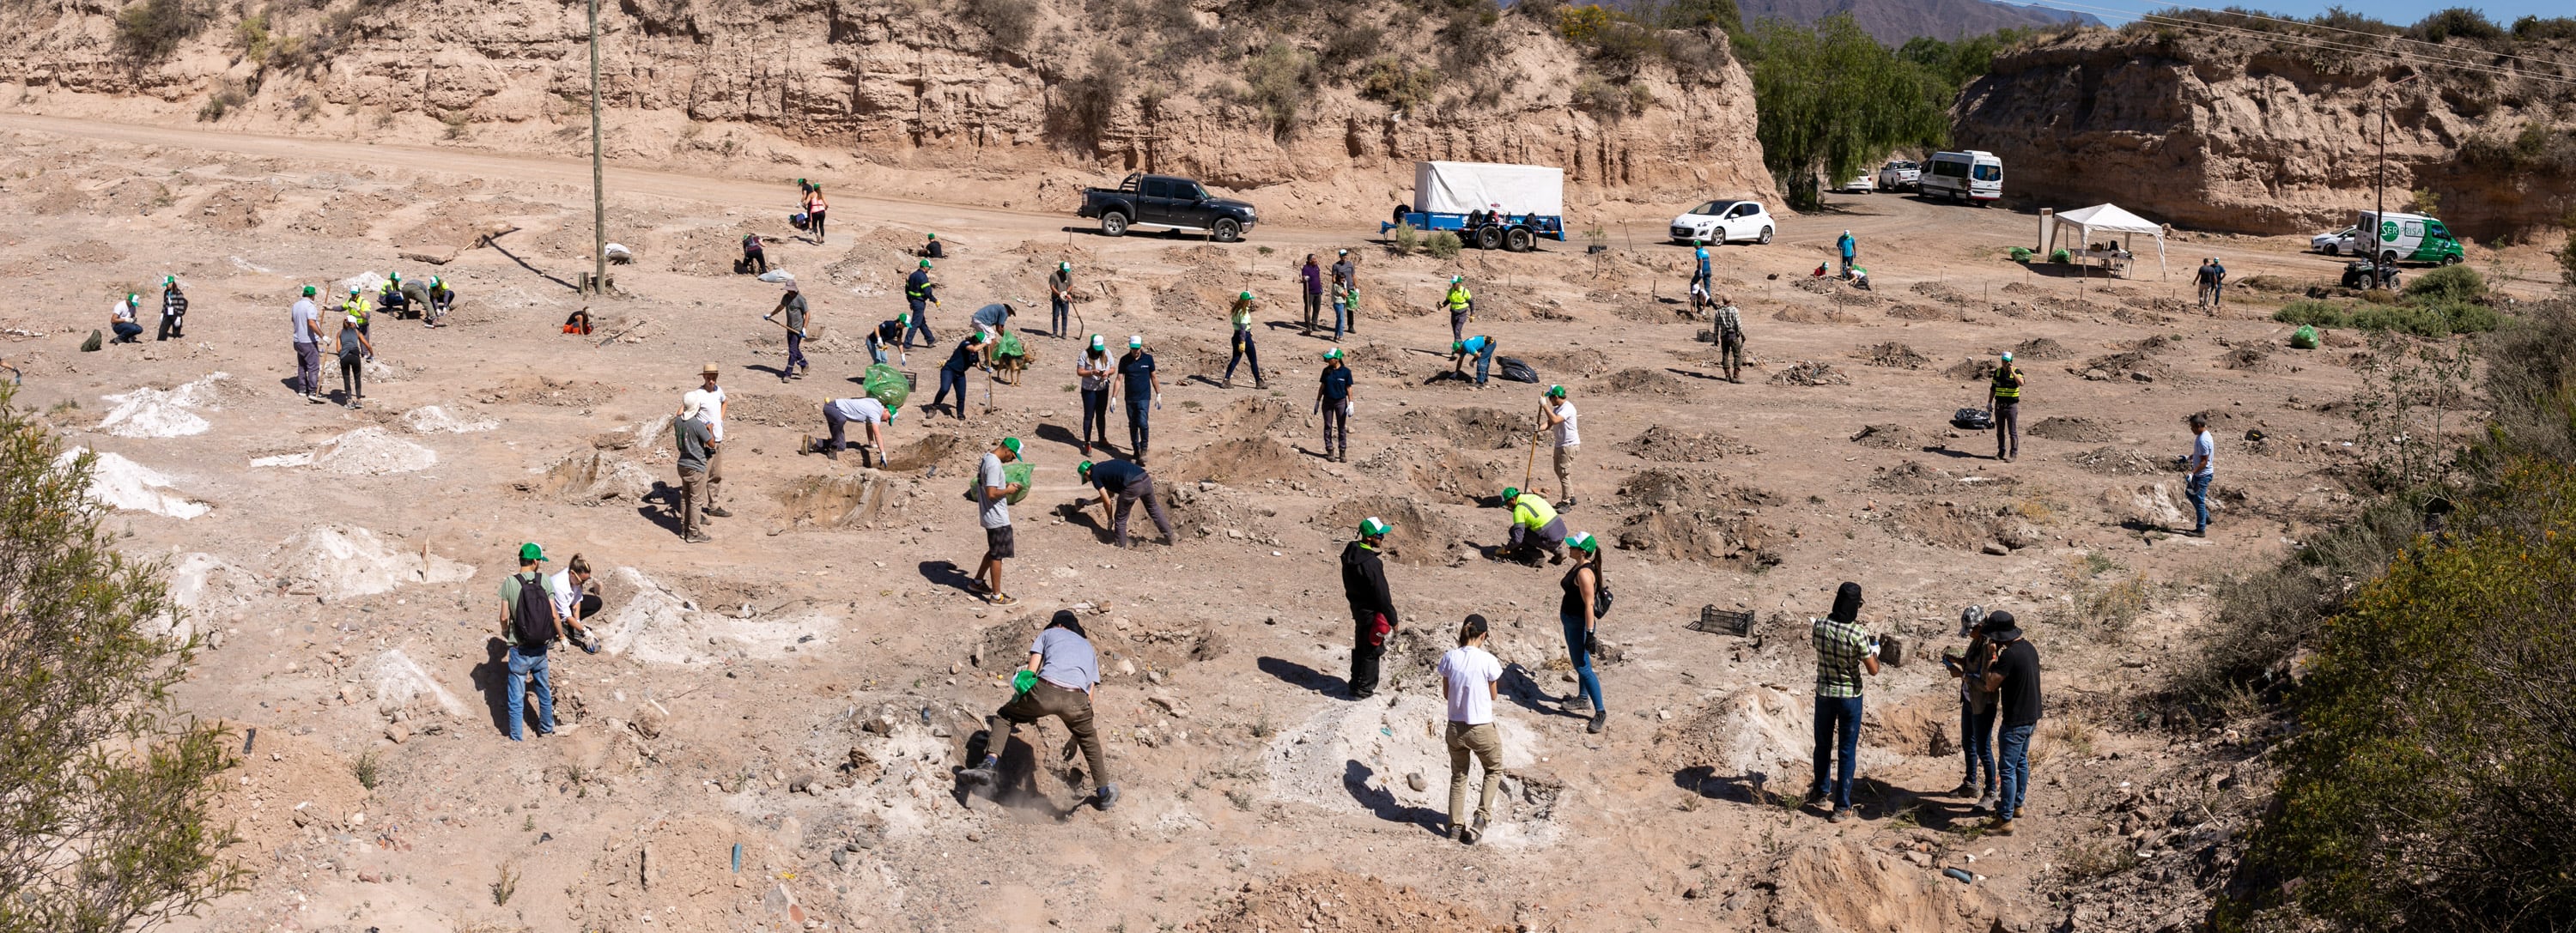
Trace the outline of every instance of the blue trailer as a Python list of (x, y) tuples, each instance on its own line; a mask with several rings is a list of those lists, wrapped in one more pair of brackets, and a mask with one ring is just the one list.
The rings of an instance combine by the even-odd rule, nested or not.
[(1410, 226), (1417, 230), (1455, 232), (1466, 246), (1522, 252), (1532, 250), (1538, 239), (1566, 240), (1562, 206), (1562, 170), (1548, 167), (1489, 163), (1421, 162), (1417, 164), (1417, 190), (1413, 205), (1400, 206), (1389, 221), (1381, 222), (1381, 236), (1399, 226)]

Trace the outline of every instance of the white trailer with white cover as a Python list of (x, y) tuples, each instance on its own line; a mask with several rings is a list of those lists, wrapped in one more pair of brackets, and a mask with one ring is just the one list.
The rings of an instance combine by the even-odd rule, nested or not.
[(1381, 223), (1382, 234), (1402, 224), (1420, 231), (1455, 231), (1466, 246), (1524, 251), (1534, 248), (1537, 238), (1565, 241), (1563, 216), (1563, 172), (1560, 168), (1513, 164), (1446, 162), (1417, 162), (1415, 203), (1399, 206), (1390, 220)]

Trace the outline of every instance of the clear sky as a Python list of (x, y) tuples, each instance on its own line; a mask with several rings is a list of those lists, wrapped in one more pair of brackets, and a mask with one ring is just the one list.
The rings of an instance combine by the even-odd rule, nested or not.
[(2281, 16), (2304, 18), (2322, 14), (2328, 7), (2339, 5), (2351, 11), (2404, 27), (2439, 9), (2462, 5), (2479, 10), (2500, 25), (2509, 27), (2513, 20), (2530, 14), (2543, 17), (2576, 16), (2576, 5), (2564, 0), (2488, 0), (2484, 2), (2457, 2), (2453, 0), (2426, 0), (2422, 2), (2399, 2), (2391, 0), (2239, 0), (2232, 2), (2157, 3), (2144, 0), (2037, 0), (2033, 5), (2085, 11), (2116, 25), (2135, 17), (2106, 12), (2112, 10), (2147, 12), (2172, 6), (2222, 8), (2232, 5)]

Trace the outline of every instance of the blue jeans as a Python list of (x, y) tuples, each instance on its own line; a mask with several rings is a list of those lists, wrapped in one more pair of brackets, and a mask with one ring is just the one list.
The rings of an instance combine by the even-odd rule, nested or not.
[(1961, 745), (1967, 773), (1962, 785), (1978, 784), (1981, 765), (1983, 776), (1982, 790), (1994, 792), (1999, 778), (1993, 744), (1997, 711), (1991, 708), (1983, 712), (1974, 711), (1963, 700), (1962, 707)]
[(1476, 384), (1481, 387), (1487, 384), (1491, 362), (1497, 348), (1496, 342), (1489, 339), (1478, 355), (1476, 367)]
[(139, 324), (121, 321), (113, 323), (111, 328), (115, 335), (117, 342), (134, 342), (144, 330)]
[(1051, 332), (1053, 336), (1061, 338), (1067, 335), (1071, 318), (1069, 301), (1051, 296)]
[(872, 363), (879, 364), (885, 364), (889, 362), (888, 352), (885, 343), (875, 335), (871, 334), (867, 339)]
[(523, 741), (524, 697), (529, 685), (523, 679), (532, 673), (539, 714), (537, 728), (540, 736), (555, 732), (554, 702), (551, 687), (547, 652), (524, 653), (514, 645), (507, 651), (508, 679), (507, 690), (509, 717), (509, 736), (514, 741)]
[(959, 400), (954, 410), (960, 420), (964, 420), (967, 400), (966, 371), (943, 367), (940, 371), (938, 389), (931, 404), (935, 406), (944, 401), (953, 386)]
[(1859, 697), (1819, 697), (1815, 698), (1815, 745), (1813, 753), (1814, 780), (1812, 786), (1816, 793), (1825, 795), (1835, 810), (1850, 808), (1850, 792), (1856, 764), (1857, 734), (1863, 711), (1863, 699)]
[(1229, 361), (1224, 378), (1230, 382), (1238, 364), (1249, 361), (1251, 372), (1256, 381), (1264, 381), (1262, 375), (1252, 330), (1239, 328), (1233, 331), (1233, 342), (1232, 355)]
[(2003, 728), (2000, 734), (2001, 777), (1998, 802), (1995, 812), (2000, 819), (2012, 819), (2018, 815), (2030, 781), (2028, 751), (2031, 737), (2036, 724)]
[(1569, 653), (1578, 682), (1579, 695), (1589, 699), (1596, 712), (1605, 710), (1600, 684), (1591, 664), (1586, 650), (1587, 636), (1584, 621), (1579, 615), (1561, 613), (1561, 621)]
[(1149, 418), (1152, 405), (1151, 396), (1126, 398), (1126, 413), (1131, 435), (1131, 454), (1141, 459), (1149, 443)]
[(1346, 298), (1335, 297), (1332, 301), (1334, 316), (1334, 342), (1339, 342), (1350, 323)]
[(2214, 478), (2214, 473), (2195, 474), (2186, 484), (2187, 496), (2194, 507), (2196, 520), (2195, 531), (2205, 531), (2209, 521), (2209, 511), (2207, 505), (2208, 490)]

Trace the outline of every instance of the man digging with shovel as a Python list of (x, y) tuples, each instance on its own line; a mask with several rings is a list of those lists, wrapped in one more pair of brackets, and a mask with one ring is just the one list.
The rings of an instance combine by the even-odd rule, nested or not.
[(999, 751), (1020, 726), (1051, 716), (1060, 720), (1072, 735), (1067, 757), (1076, 746), (1084, 756), (1093, 787), (1092, 803), (1103, 811), (1113, 807), (1119, 795), (1117, 784), (1109, 779), (1103, 748), (1095, 728), (1092, 692), (1100, 680), (1097, 653), (1074, 612), (1059, 609), (1033, 640), (1025, 666), (1014, 674), (1014, 696), (987, 719), (987, 752), (978, 766), (957, 773), (960, 787), (990, 793), (1000, 785)]

